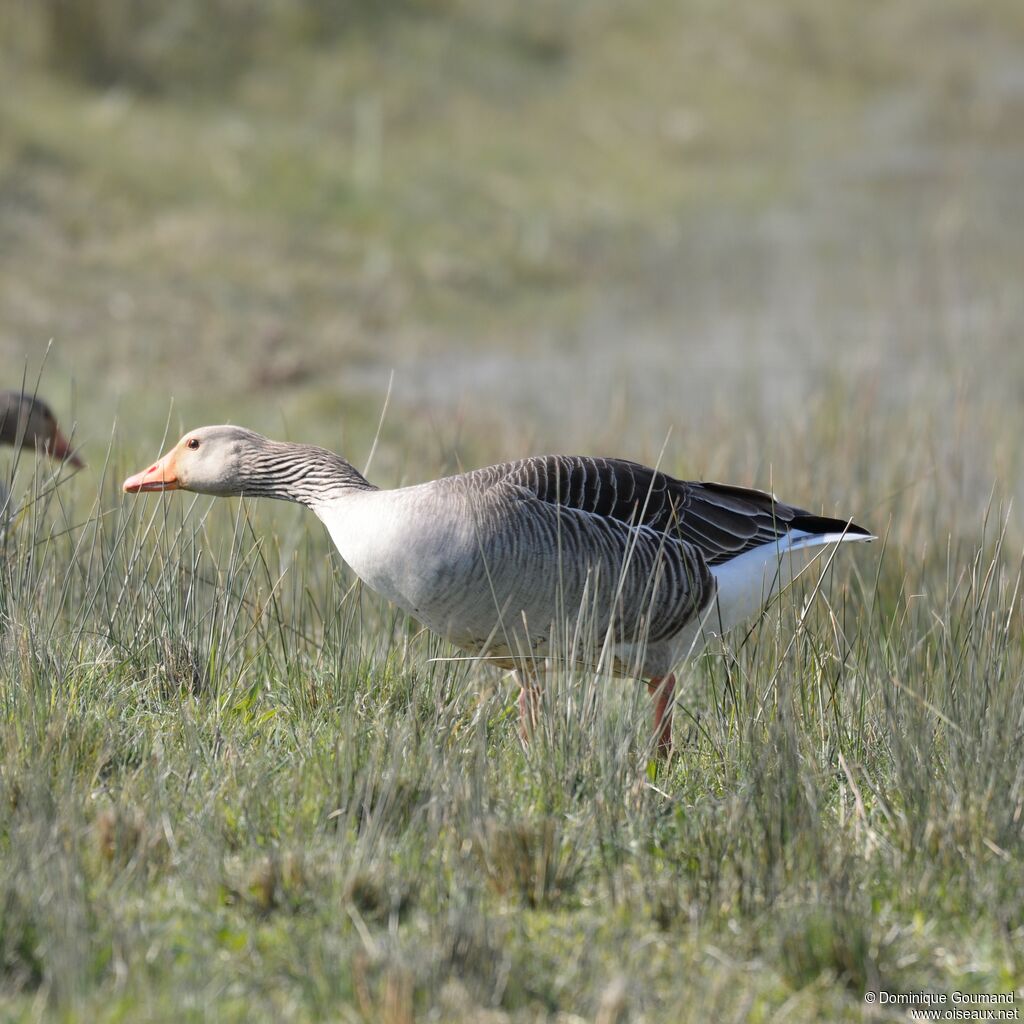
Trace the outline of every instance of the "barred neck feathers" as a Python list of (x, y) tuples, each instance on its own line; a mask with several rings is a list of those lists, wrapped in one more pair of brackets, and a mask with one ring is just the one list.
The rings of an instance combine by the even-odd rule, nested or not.
[(262, 440), (262, 444), (254, 444), (240, 452), (237, 478), (239, 494), (292, 501), (314, 508), (354, 490), (377, 490), (349, 462), (336, 453), (317, 446)]

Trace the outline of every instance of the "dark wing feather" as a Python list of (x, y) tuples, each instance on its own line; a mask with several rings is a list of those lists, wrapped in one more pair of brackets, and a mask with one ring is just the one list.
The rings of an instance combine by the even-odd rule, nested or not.
[(489, 467), (455, 479), (486, 495), (480, 509), (488, 508), (487, 498), (494, 502), (500, 561), (516, 544), (501, 527), (505, 514), (524, 501), (529, 514), (516, 520), (515, 536), (522, 538), (525, 547), (563, 560), (557, 572), (564, 600), (589, 599), (607, 615), (615, 610), (614, 635), (619, 642), (660, 642), (676, 635), (708, 604), (715, 591), (714, 581), (700, 548), (675, 533), (651, 528), (652, 519), (636, 514), (640, 505), (653, 509), (656, 501), (643, 502), (646, 495), (634, 493), (638, 481), (626, 473), (610, 474), (602, 467), (608, 460), (556, 457), (531, 459)]
[(538, 500), (672, 535), (697, 546), (708, 565), (721, 564), (752, 548), (778, 541), (791, 531), (868, 533), (841, 520), (823, 518), (781, 502), (766, 492), (715, 483), (682, 481), (648, 467), (626, 460), (581, 456), (540, 456), (475, 471), (488, 483), (509, 483), (529, 490)]

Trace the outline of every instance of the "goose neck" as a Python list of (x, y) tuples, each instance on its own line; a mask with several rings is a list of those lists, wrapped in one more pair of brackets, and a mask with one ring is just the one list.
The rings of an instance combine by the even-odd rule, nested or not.
[(340, 455), (317, 446), (279, 442), (270, 442), (253, 452), (244, 468), (243, 494), (292, 501), (313, 509), (356, 492), (369, 491), (378, 489)]

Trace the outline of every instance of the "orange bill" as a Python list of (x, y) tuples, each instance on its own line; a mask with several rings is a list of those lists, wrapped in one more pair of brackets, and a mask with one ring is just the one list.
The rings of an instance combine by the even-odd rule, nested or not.
[(64, 461), (76, 468), (83, 468), (85, 463), (71, 448), (70, 441), (59, 429), (55, 429), (51, 440), (47, 447), (47, 451), (53, 458)]
[(149, 468), (126, 479), (123, 485), (123, 490), (128, 493), (174, 490), (180, 488), (174, 459), (175, 453), (173, 449)]

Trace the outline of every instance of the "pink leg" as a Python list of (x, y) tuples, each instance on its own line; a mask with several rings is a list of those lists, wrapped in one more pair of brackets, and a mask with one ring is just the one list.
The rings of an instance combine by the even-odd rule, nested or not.
[(518, 674), (521, 687), (518, 700), (519, 704), (520, 721), (519, 726), (521, 737), (524, 743), (528, 743), (537, 726), (539, 715), (540, 693), (539, 688), (534, 685), (531, 679), (523, 674)]
[(657, 743), (656, 750), (658, 757), (667, 759), (672, 753), (672, 733), (673, 697), (676, 680), (673, 673), (663, 677), (654, 677), (648, 681), (648, 691), (654, 700), (654, 724), (653, 733)]

